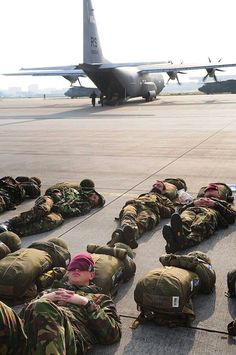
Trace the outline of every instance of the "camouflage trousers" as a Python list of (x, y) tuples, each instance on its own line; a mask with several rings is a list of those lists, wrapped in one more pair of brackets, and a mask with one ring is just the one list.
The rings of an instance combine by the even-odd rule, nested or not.
[(137, 239), (141, 237), (141, 235), (150, 230), (154, 228), (160, 221), (160, 215), (155, 213), (150, 209), (142, 203), (138, 203), (134, 202), (136, 203), (131, 203), (122, 208), (119, 218), (120, 220), (121, 226), (126, 225), (130, 225), (134, 228), (136, 232), (135, 237)]
[(34, 355), (72, 355), (83, 354), (87, 352), (87, 345), (81, 333), (74, 331), (73, 325), (68, 316), (64, 308), (59, 306), (52, 302), (40, 299), (30, 303), (24, 310), (22, 315), (25, 323), (25, 331), (28, 337), (28, 350), (27, 354)]
[(183, 235), (184, 237), (180, 244), (181, 244), (181, 248), (186, 248), (191, 247), (198, 244), (205, 239), (209, 238), (216, 230), (218, 226), (217, 216), (217, 212), (213, 209), (204, 207), (190, 207), (181, 213), (181, 217), (183, 224)]
[(17, 216), (9, 220), (9, 225), (8, 229), (22, 237), (30, 235), (35, 234), (46, 232), (56, 228), (64, 222), (64, 220), (61, 215), (62, 214), (51, 212), (53, 202), (51, 198), (47, 196), (43, 196), (38, 198), (35, 202), (35, 206), (31, 210), (24, 212)]
[(9, 307), (4, 304), (5, 303), (0, 302), (0, 355), (21, 355), (26, 354), (25, 350), (26, 350), (27, 337), (26, 336), (23, 328), (23, 324), (21, 320), (13, 310)]

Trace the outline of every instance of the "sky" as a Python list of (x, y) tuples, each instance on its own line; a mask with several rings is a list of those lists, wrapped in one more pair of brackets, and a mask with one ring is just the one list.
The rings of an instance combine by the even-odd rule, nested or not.
[[(214, 62), (222, 57), (222, 62), (236, 63), (236, 53), (234, 40), (236, 4), (236, 0), (161, 0), (93, 0), (93, 5), (104, 56), (111, 62), (123, 62), (171, 60), (175, 63), (206, 63), (209, 56)], [(24, 67), (48, 66), (77, 64), (82, 62), (83, 54), (82, 29), (83, 25), (82, 0), (0, 0), (0, 7), (1, 20), (0, 25), (0, 46), (1, 50), (0, 61), (0, 73), (15, 72)], [(69, 87), (69, 82), (62, 78), (8, 77), (0, 76), (0, 89), (4, 89), (10, 86), (19, 86), (26, 87), (31, 84), (38, 84), (40, 88), (47, 87)], [(236, 69), (227, 69), (226, 74), (236, 73)], [(205, 76), (205, 72), (201, 71), (196, 74)], [(189, 76), (194, 74), (189, 72)]]

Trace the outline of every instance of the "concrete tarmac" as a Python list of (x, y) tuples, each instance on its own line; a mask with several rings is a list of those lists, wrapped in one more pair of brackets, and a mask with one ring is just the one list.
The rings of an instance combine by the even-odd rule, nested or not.
[[(131, 198), (150, 190), (155, 179), (163, 179), (167, 177), (181, 177), (186, 180), (189, 193), (195, 196), (200, 187), (210, 182), (220, 181), (231, 184), (236, 183), (236, 95), (187, 95), (185, 96), (161, 96), (155, 101), (147, 103), (141, 100), (132, 101), (122, 106), (110, 107), (91, 106), (90, 99), (0, 99), (0, 136), (1, 176), (12, 175), (39, 176), (42, 180), (42, 193), (55, 182), (70, 181), (79, 181), (85, 178), (91, 178), (95, 181), (97, 190), (106, 197), (106, 206), (82, 217), (69, 219), (59, 228), (54, 231), (21, 239), (23, 246), (27, 246), (33, 241), (59, 235), (67, 242), (72, 255), (79, 251), (84, 251), (88, 243), (106, 244), (116, 226), (115, 218), (126, 201)], [(236, 315), (236, 300), (226, 298), (224, 294), (227, 289), (226, 277), (228, 271), (236, 267), (236, 233), (234, 225), (217, 233), (194, 249), (207, 252), (216, 271), (217, 278), (215, 292), (209, 295), (199, 295), (194, 298), (194, 307), (196, 318), (192, 328), (170, 328), (147, 324), (140, 325), (136, 330), (131, 330), (130, 326), (138, 314), (133, 297), (134, 288), (139, 278), (148, 271), (160, 265), (159, 256), (165, 252), (165, 243), (161, 232), (163, 224), (168, 221), (162, 221), (155, 229), (141, 238), (136, 253), (137, 272), (134, 278), (122, 286), (115, 300), (123, 325), (123, 336), (121, 342), (112, 346), (96, 346), (91, 354), (221, 354), (236, 354), (236, 339), (227, 336), (227, 325)], [(1, 222), (33, 206), (33, 201), (27, 201), (12, 211), (0, 215)]]

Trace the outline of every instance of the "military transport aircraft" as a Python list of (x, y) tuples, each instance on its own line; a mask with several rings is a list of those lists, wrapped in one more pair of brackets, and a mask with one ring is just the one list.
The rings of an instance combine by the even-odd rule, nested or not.
[(231, 93), (235, 94), (236, 92), (236, 80), (232, 80), (234, 79), (230, 80), (220, 81), (208, 83), (199, 88), (198, 90), (202, 92), (207, 94), (226, 93)]
[(215, 63), (211, 62), (206, 64), (198, 65), (183, 64), (175, 65), (170, 61), (158, 62), (117, 63), (112, 63), (106, 60), (103, 55), (96, 24), (92, 2), (91, 0), (83, 0), (83, 63), (78, 65), (62, 66), (38, 68), (23, 68), (17, 73), (9, 73), (4, 75), (22, 75), (45, 76), (62, 76), (71, 82), (71, 85), (77, 81), (81, 77), (88, 77), (95, 85), (99, 90), (104, 99), (104, 104), (111, 104), (124, 102), (131, 98), (138, 97), (142, 97), (149, 101), (153, 100), (164, 89), (164, 77), (159, 73), (166, 73), (171, 80), (178, 80), (178, 73), (184, 73), (181, 71), (191, 70), (206, 69), (207, 73), (204, 78), (211, 77), (217, 80), (215, 72), (221, 68), (226, 67), (235, 67), (236, 63)]

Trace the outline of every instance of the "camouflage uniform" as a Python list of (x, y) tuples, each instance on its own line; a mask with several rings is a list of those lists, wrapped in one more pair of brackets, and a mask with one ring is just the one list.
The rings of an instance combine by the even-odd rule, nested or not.
[(78, 191), (75, 188), (65, 187), (60, 191), (61, 195), (58, 195), (53, 189), (50, 194), (39, 197), (35, 202), (35, 206), (31, 210), (24, 212), (8, 221), (8, 229), (14, 232), (20, 236), (25, 236), (49, 231), (56, 228), (64, 222), (64, 218), (83, 215), (89, 212), (93, 207), (89, 199), (88, 194)]
[(160, 218), (166, 218), (170, 217), (175, 210), (173, 203), (166, 197), (158, 193), (154, 192), (150, 192), (145, 194), (141, 194), (138, 198), (133, 200), (127, 201), (125, 205), (122, 209), (119, 216), (121, 227), (125, 225), (130, 225), (135, 231), (135, 239), (140, 238), (142, 234), (152, 229), (160, 222)]
[(0, 213), (4, 212), (3, 211), (15, 209), (15, 206), (19, 204), (24, 200), (25, 196), (25, 192), (21, 184), (11, 177), (5, 177), (0, 179)]
[(6, 305), (0, 301), (0, 355), (21, 355), (25, 354), (27, 338), (24, 331), (23, 327), (23, 323), (13, 310)]
[(111, 344), (120, 340), (121, 334), (121, 324), (114, 305), (112, 301), (108, 296), (101, 294), (99, 290), (95, 285), (79, 287), (58, 283), (59, 286), (73, 290), (77, 293), (88, 298), (90, 302), (85, 306), (80, 306), (73, 304), (67, 303), (66, 306), (59, 305), (55, 302), (39, 299), (32, 302), (26, 307), (22, 311), (21, 315), (24, 319), (25, 329), (28, 338), (30, 354), (44, 355), (49, 354), (60, 355), (65, 354), (69, 355), (84, 354), (95, 344)]
[(15, 179), (9, 176), (0, 179), (0, 213), (7, 210), (11, 210), (16, 208), (16, 204), (17, 206), (27, 198), (37, 198), (40, 194), (40, 187), (41, 183), (38, 178), (18, 177)]
[(230, 224), (234, 224), (236, 216), (236, 212), (228, 202), (215, 198), (211, 198), (215, 203), (215, 207), (200, 207), (194, 206), (194, 203), (188, 204), (181, 208), (179, 212), (183, 225), (183, 230), (182, 228), (183, 236), (177, 240), (181, 250), (195, 245), (214, 234), (215, 231), (219, 228), (226, 228)]

